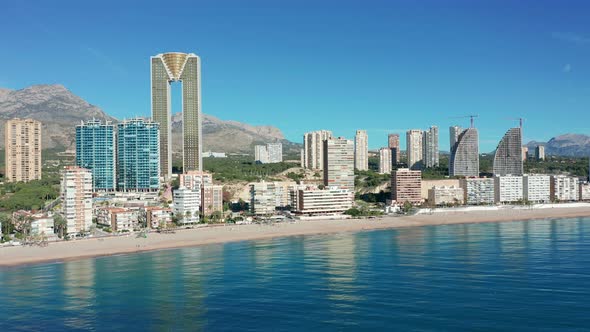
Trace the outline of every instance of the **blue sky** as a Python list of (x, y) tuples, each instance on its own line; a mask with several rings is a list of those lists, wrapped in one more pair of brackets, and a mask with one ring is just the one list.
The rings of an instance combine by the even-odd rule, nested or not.
[(454, 116), (479, 114), (476, 124), (480, 131), (480, 150), (491, 151), (508, 128), (518, 123), (509, 117), (525, 117), (525, 140), (547, 140), (556, 135), (569, 132), (590, 134), (590, 1), (504, 0), (427, 1), (310, 1), (306, 0), (262, 1), (29, 1), (24, 0), (1, 4), (0, 28), (3, 33), (0, 50), (0, 87), (17, 89), (40, 83), (59, 83), (118, 118), (150, 114), (149, 56), (171, 51), (194, 52), (202, 58), (203, 111), (214, 116), (259, 125), (272, 125), (280, 128), (288, 139), (299, 142), (304, 131), (329, 128), (337, 135), (352, 138), (356, 129), (367, 129), (371, 149), (386, 145), (387, 133), (426, 128), (435, 124), (441, 128), (440, 150), (448, 150), (448, 127), (453, 124), (468, 125), (468, 119), (450, 119)]

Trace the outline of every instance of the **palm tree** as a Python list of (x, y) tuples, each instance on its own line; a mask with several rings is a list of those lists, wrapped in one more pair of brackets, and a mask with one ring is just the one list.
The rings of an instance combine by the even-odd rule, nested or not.
[(63, 239), (64, 233), (67, 233), (67, 221), (63, 218), (64, 217), (60, 214), (55, 213), (53, 218), (54, 222), (54, 229), (58, 230), (58, 236)]

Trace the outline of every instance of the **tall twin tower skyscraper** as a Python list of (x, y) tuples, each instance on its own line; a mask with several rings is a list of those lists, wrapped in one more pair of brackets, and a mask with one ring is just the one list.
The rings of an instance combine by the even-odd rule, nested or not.
[(183, 143), (182, 147), (183, 163), (183, 171), (202, 170), (202, 133), (201, 128), (202, 124), (201, 107), (201, 83), (200, 58), (195, 54), (173, 52), (160, 54), (151, 57), (151, 94), (152, 120), (160, 124), (160, 176), (170, 178), (172, 174), (171, 95), (170, 88), (171, 82), (182, 81), (182, 108), (183, 116), (182, 131)]

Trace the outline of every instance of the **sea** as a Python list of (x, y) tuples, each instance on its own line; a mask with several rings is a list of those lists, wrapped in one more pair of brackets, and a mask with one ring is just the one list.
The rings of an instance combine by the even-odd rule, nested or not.
[(0, 331), (340, 331), (590, 331), (590, 218), (575, 218), (511, 222), (433, 226), (257, 240), (87, 259), (57, 263), (0, 268)]

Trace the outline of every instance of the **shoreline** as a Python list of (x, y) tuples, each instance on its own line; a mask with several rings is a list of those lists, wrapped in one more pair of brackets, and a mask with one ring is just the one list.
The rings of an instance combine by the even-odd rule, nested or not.
[(0, 268), (49, 263), (57, 263), (99, 257), (146, 252), (151, 251), (192, 247), (206, 245), (294, 236), (335, 234), (340, 233), (351, 233), (364, 231), (431, 226), (538, 220), (557, 218), (567, 218), (590, 217), (590, 207), (569, 207), (552, 209), (527, 209), (484, 211), (453, 211), (393, 217), (387, 216), (375, 219), (355, 219), (302, 221), (264, 225), (255, 224), (247, 225), (230, 225), (218, 227), (208, 227), (178, 230), (173, 234), (148, 233), (148, 238), (137, 238), (133, 235), (102, 238), (95, 238), (71, 241), (53, 242), (46, 247), (36, 247), (20, 246), (0, 248)]

